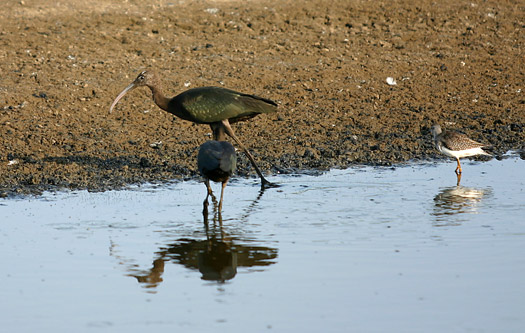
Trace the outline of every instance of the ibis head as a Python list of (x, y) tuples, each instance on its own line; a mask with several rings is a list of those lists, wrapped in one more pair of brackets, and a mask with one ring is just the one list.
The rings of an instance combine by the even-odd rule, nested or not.
[(160, 86), (160, 82), (155, 72), (151, 71), (142, 71), (136, 78), (132, 83), (128, 86), (117, 96), (113, 102), (110, 107), (110, 113), (111, 113), (116, 104), (130, 91), (131, 91), (138, 87), (146, 86), (155, 89)]

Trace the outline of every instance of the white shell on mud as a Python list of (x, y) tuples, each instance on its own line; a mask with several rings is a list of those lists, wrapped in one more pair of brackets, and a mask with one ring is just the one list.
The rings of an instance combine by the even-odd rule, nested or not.
[(387, 77), (386, 80), (387, 84), (390, 85), (397, 85), (397, 84), (396, 80), (392, 77)]

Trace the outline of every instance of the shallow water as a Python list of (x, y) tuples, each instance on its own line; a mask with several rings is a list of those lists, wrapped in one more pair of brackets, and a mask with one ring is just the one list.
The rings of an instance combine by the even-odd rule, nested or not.
[(116, 332), (162, 331), (207, 332), (221, 330), (232, 332), (516, 332), (525, 330), (525, 192), (524, 161), (512, 156), (500, 161), (478, 162), (464, 160), (462, 185), (456, 186), (453, 162), (415, 164), (392, 168), (365, 167), (331, 171), (321, 176), (276, 176), (269, 179), (282, 185), (261, 193), (255, 179), (235, 179), (227, 186), (222, 217), (216, 215), (210, 202), (207, 231), (202, 212), (205, 187), (202, 183), (190, 182), (159, 186), (142, 186), (128, 190), (99, 193), (77, 192), (49, 193), (37, 198), (0, 201), (1, 227), (0, 320), (6, 332), (89, 332), (101, 330)]

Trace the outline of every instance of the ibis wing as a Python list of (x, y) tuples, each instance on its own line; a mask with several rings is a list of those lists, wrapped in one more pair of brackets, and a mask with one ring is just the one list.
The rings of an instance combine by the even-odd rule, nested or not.
[(199, 172), (203, 175), (205, 175), (207, 171), (218, 169), (220, 166), (221, 151), (216, 149), (215, 145), (216, 141), (209, 141), (202, 145), (200, 149), (197, 157), (197, 161)]
[(225, 141), (220, 141), (219, 144), (221, 145), (222, 155), (220, 159), (220, 169), (230, 174), (234, 173), (236, 169), (236, 163), (237, 159), (235, 149), (231, 144)]
[(226, 117), (221, 119), (229, 119), (230, 123), (251, 118), (259, 114), (276, 112), (277, 104), (270, 100), (256, 96), (236, 93), (234, 92), (229, 100), (229, 103), (224, 108), (223, 115)]
[(217, 87), (204, 87), (191, 89), (178, 95), (172, 100), (173, 106), (174, 114), (180, 118), (198, 123), (212, 123), (228, 119), (232, 122), (243, 119), (250, 118), (260, 113), (270, 113), (276, 111), (277, 104), (270, 100), (256, 96), (239, 93), (228, 89)]
[(245, 108), (252, 110), (258, 113), (271, 113), (276, 112), (277, 104), (273, 101), (268, 99), (253, 95), (243, 94), (239, 94), (237, 100), (245, 106)]
[(207, 141), (200, 147), (197, 159), (199, 172), (205, 177), (215, 181), (222, 181), (227, 179), (236, 169), (236, 155), (234, 147), (229, 143), (225, 141)]

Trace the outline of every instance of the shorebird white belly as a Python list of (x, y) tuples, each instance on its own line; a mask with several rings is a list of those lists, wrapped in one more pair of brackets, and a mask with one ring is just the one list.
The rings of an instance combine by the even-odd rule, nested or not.
[(480, 147), (468, 149), (455, 151), (442, 146), (440, 150), (442, 153), (448, 156), (456, 158), (461, 158), (470, 156), (481, 155), (490, 155), (481, 149), (483, 148)]

